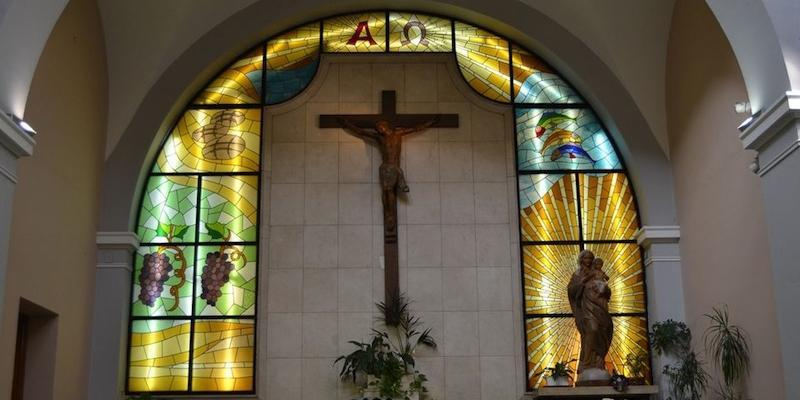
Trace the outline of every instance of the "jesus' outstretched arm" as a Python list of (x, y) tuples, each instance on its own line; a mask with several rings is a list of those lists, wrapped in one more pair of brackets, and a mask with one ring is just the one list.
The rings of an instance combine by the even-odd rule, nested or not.
[(439, 121), (439, 117), (435, 117), (435, 118), (429, 121), (410, 128), (398, 128), (400, 134), (406, 135), (426, 130), (427, 129), (434, 125)]
[(352, 134), (360, 138), (365, 139), (377, 140), (379, 138), (377, 133), (373, 132), (370, 130), (361, 128), (354, 124), (350, 121), (345, 118), (338, 118), (338, 121), (341, 127)]

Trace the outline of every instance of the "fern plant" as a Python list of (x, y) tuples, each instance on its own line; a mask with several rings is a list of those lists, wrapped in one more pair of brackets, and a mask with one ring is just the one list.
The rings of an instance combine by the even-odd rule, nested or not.
[(732, 388), (742, 379), (748, 375), (750, 366), (748, 337), (742, 328), (730, 323), (727, 306), (719, 308), (713, 308), (711, 313), (705, 315), (711, 322), (704, 335), (704, 339), (706, 350), (713, 358), (714, 365), (721, 370), (726, 388)]

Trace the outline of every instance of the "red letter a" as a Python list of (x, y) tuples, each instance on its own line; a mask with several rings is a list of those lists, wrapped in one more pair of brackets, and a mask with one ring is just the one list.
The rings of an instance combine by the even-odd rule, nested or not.
[[(370, 33), (367, 21), (360, 21), (357, 26), (355, 32), (347, 42), (348, 45), (355, 45), (359, 41), (368, 41), (371, 46), (377, 44)], [(363, 30), (366, 35), (361, 36)]]

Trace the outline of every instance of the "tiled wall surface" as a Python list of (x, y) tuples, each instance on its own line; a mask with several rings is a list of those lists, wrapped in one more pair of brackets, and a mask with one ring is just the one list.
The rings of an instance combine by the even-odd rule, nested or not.
[(333, 359), (352, 350), (347, 340), (367, 340), (375, 315), (374, 303), (383, 300), (382, 239), (382, 208), (377, 173), (381, 160), (376, 148), (338, 129), (318, 129), (319, 113), (378, 113), (381, 90), (397, 90), (398, 112), (459, 113), (459, 129), (433, 129), (407, 137), (403, 145), (403, 166), (411, 191), (399, 201), (400, 288), (413, 300), (413, 308), (432, 330), (440, 345), (438, 351), (418, 351), (419, 370), (428, 375), (432, 399), (518, 399), (525, 387), (516, 224), (516, 187), (510, 110), (467, 93), (451, 57), (403, 58), (399, 61), (363, 56), (325, 59), (313, 86), (290, 103), (268, 110), (265, 121), (264, 223), (260, 316), (259, 395), (269, 399), (352, 399), (352, 386), (339, 381)]

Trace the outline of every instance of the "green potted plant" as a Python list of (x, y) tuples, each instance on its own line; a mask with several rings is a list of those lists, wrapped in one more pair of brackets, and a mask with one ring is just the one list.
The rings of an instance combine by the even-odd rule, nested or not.
[(575, 359), (571, 359), (573, 360), (556, 362), (553, 367), (546, 367), (533, 376), (538, 376), (546, 373), (545, 380), (545, 384), (548, 386), (572, 386), (571, 378), (574, 372), (569, 365), (577, 360)]
[(704, 342), (707, 353), (712, 357), (714, 365), (721, 370), (724, 383), (717, 391), (719, 396), (726, 400), (734, 400), (742, 397), (741, 388), (743, 379), (748, 375), (750, 365), (748, 336), (741, 327), (730, 323), (727, 306), (725, 305), (721, 308), (712, 308), (712, 313), (704, 315), (711, 321), (704, 335)]
[(624, 365), (626, 367), (629, 374), (628, 379), (630, 385), (642, 385), (646, 384), (645, 372), (646, 372), (648, 358), (645, 353), (640, 352), (638, 353), (628, 353)]
[(423, 329), (421, 320), (409, 311), (410, 302), (402, 294), (397, 301), (390, 303), (396, 306), (388, 307), (383, 302), (375, 304), (380, 312), (378, 319), (385, 326), (384, 330), (373, 329), (370, 342), (349, 341), (357, 348), (352, 352), (337, 358), (335, 362), (342, 363), (340, 378), (350, 380), (356, 383), (362, 377), (362, 397), (371, 399), (378, 398), (414, 400), (427, 391), (425, 384), (427, 378), (416, 369), (415, 353), (418, 346), (423, 346), (435, 349), (437, 345), (431, 334), (431, 329)]
[(702, 362), (691, 348), (691, 332), (685, 323), (669, 319), (654, 324), (649, 334), (652, 348), (659, 355), (665, 354), (673, 356), (677, 361), (674, 365), (668, 364), (664, 366), (663, 372), (669, 381), (670, 387), (670, 400), (700, 400), (707, 389), (708, 375), (704, 369)]

